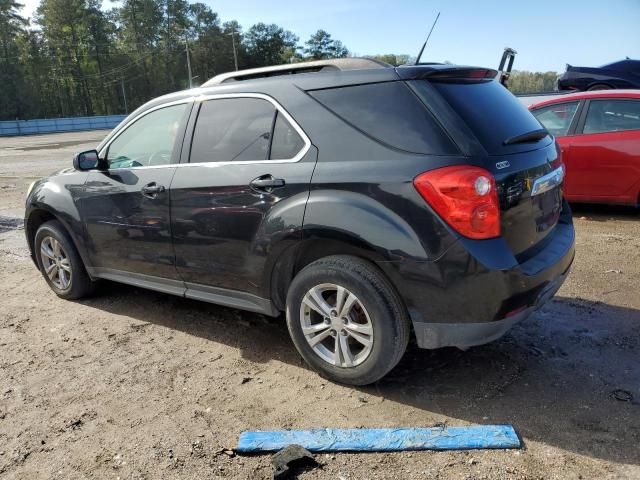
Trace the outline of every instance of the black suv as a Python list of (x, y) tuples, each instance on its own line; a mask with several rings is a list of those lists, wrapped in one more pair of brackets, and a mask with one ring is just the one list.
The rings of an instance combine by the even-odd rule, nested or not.
[(95, 280), (106, 279), (273, 316), (284, 313), (293, 342), (306, 361), (324, 376), (340, 382), (359, 385), (376, 381), (397, 365), (412, 334), (421, 348), (468, 347), (495, 340), (552, 296), (561, 285), (574, 258), (574, 232), (570, 211), (562, 195), (563, 166), (554, 140), (518, 100), (495, 80), (496, 70), (445, 65), (388, 66), (362, 60), (345, 60), (271, 68), (219, 76), (199, 88), (163, 96), (140, 107), (107, 136), (97, 149), (76, 155), (73, 167), (34, 183), (27, 196), (25, 229), (33, 260), (56, 295), (73, 300), (91, 293)]

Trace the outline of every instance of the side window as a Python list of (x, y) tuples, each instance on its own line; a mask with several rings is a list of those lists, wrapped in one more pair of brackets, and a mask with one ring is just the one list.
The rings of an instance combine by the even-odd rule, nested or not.
[(274, 127), (272, 144), (270, 154), (270, 159), (290, 159), (296, 156), (304, 146), (304, 141), (293, 127), (279, 111), (278, 111)]
[(271, 103), (263, 99), (251, 98), (230, 98), (226, 99), (209, 100), (202, 103), (196, 124), (193, 137), (190, 158), (191, 163), (214, 162), (251, 161), (268, 159), (270, 140), (276, 109)]
[(180, 125), (187, 111), (189, 104), (185, 103), (159, 109), (145, 115), (124, 130), (109, 146), (107, 156), (109, 168), (128, 168), (133, 167), (165, 165), (178, 162), (178, 159), (172, 159), (172, 152)]
[(319, 90), (308, 92), (318, 101), (344, 120), (369, 136), (387, 145), (407, 152), (442, 155), (458, 153), (458, 149), (449, 138), (421, 101), (416, 96), (403, 82), (388, 82)]
[(584, 125), (583, 133), (587, 134), (631, 130), (640, 130), (640, 101), (632, 100), (591, 100)]
[(565, 136), (569, 129), (578, 107), (579, 102), (570, 102), (542, 107), (531, 112), (553, 136)]

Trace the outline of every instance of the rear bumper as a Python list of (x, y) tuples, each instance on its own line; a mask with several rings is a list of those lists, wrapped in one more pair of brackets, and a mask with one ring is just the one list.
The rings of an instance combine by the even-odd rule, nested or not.
[(409, 311), (412, 321), (418, 345), (423, 348), (436, 348), (450, 346), (464, 348), (490, 342), (500, 337), (516, 323), (523, 320), (552, 297), (562, 285), (567, 276), (575, 255), (575, 234), (568, 205), (565, 204), (564, 212), (559, 222), (541, 247), (527, 258), (516, 259), (502, 238), (479, 241), (460, 239), (437, 262), (396, 262), (382, 266), (392, 278)]
[(564, 282), (569, 270), (567, 270), (564, 274), (547, 284), (537, 297), (533, 306), (528, 307), (504, 319), (490, 322), (478, 323), (436, 323), (414, 322), (414, 326), (417, 342), (420, 348), (433, 349), (448, 346), (453, 346), (463, 349), (492, 342), (502, 336), (517, 323), (527, 318), (536, 310), (552, 298)]

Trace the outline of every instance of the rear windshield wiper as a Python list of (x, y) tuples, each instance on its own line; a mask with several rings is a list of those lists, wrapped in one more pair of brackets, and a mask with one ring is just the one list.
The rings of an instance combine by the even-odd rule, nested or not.
[(507, 139), (502, 143), (505, 145), (510, 145), (522, 143), (529, 143), (538, 141), (549, 135), (548, 131), (545, 129), (539, 129), (523, 134), (514, 136)]

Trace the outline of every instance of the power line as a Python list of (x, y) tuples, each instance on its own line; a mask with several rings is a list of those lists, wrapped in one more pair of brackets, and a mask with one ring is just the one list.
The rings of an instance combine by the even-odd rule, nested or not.
[[(89, 44), (84, 48), (93, 48), (97, 46), (106, 46), (111, 48), (114, 50), (110, 50), (90, 53), (73, 54), (73, 57), (96, 57), (96, 55), (101, 56), (116, 56), (122, 54), (127, 54), (140, 53), (140, 49), (120, 49), (117, 44), (111, 43), (113, 44)], [(174, 50), (175, 47), (171, 47), (166, 45), (160, 45), (152, 46), (144, 45), (143, 48), (148, 49), (152, 52), (167, 51)], [(6, 57), (0, 55), (0, 60), (13, 60), (33, 57), (33, 55), (25, 54), (27, 55), (17, 55)], [(42, 50), (63, 50), (64, 46), (56, 46), (44, 45)], [(46, 54), (42, 57), (50, 56)]]
[(60, 69), (56, 66), (51, 67), (54, 72), (57, 71), (67, 70), (62, 72), (65, 75), (72, 78), (77, 81), (89, 80), (108, 77), (111, 76), (118, 76), (129, 69), (138, 65), (154, 54), (152, 52), (148, 54), (132, 61), (126, 65), (125, 65), (108, 70), (101, 73), (100, 72), (85, 74), (79, 76), (68, 70), (71, 68), (69, 65), (60, 66)]

